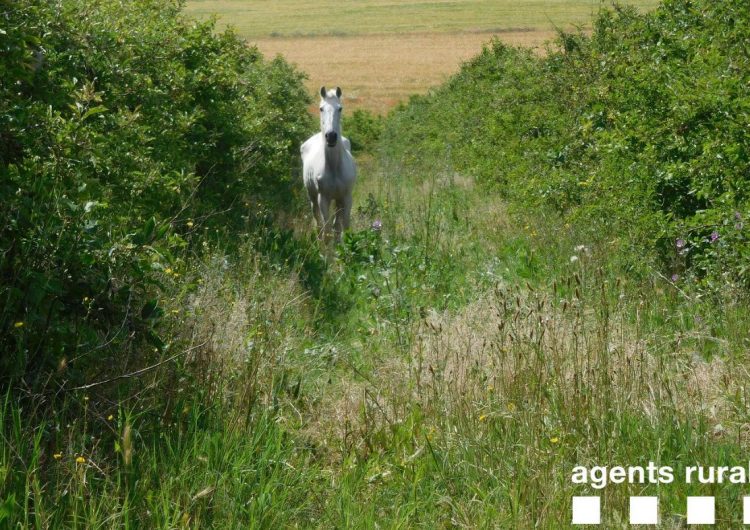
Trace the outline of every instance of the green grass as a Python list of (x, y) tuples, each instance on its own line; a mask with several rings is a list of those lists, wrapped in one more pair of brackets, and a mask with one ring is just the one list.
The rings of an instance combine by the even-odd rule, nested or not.
[[(172, 385), (158, 408), (143, 397), (122, 404), (112, 420), (104, 419), (100, 400), (80, 396), (63, 404), (59, 413), (80, 418), (49, 439), (36, 438), (13, 403), (6, 401), (1, 428), (7, 443), (0, 454), (7, 492), (16, 494), (9, 520), (38, 526), (263, 528), (272, 526), (339, 527), (489, 526), (503, 528), (559, 528), (568, 526), (571, 495), (596, 491), (570, 483), (574, 465), (645, 465), (651, 460), (678, 468), (696, 463), (729, 464), (742, 462), (741, 428), (749, 419), (739, 400), (743, 390), (741, 348), (748, 315), (740, 309), (724, 313), (686, 299), (660, 279), (643, 286), (608, 268), (606, 253), (573, 249), (579, 241), (576, 230), (562, 228), (553, 217), (532, 219), (508, 210), (469, 178), (446, 171), (425, 179), (386, 157), (379, 166), (367, 161), (357, 192), (355, 227), (335, 259), (314, 272), (317, 250), (310, 234), (270, 237), (286, 246), (287, 259), (272, 267), (255, 249), (221, 267), (222, 252), (210, 251), (190, 282), (195, 286), (173, 302), (183, 320), (173, 333), (189, 333), (194, 343), (210, 342), (176, 372), (186, 374)], [(660, 495), (665, 520), (680, 521), (686, 494), (717, 494), (720, 504), (738, 503), (736, 486), (611, 486), (603, 491), (608, 526), (627, 519), (627, 495)], [(143, 378), (148, 389), (175, 372), (166, 368)], [(714, 359), (695, 359), (694, 349), (714, 342)], [(719, 521), (727, 526), (738, 511), (722, 510)], [(317, 291), (304, 288), (305, 277), (321, 281)], [(111, 425), (111, 434), (92, 439), (102, 424)], [(380, 234), (369, 227), (376, 217), (384, 223)]]
[[(663, 528), (684, 528), (686, 495), (717, 495), (717, 526), (739, 527), (741, 486), (684, 484), (680, 474), (686, 465), (742, 465), (746, 460), (747, 435), (748, 311), (733, 299), (679, 289), (644, 261), (637, 271), (615, 253), (617, 241), (595, 238), (586, 224), (570, 224), (548, 209), (506, 199), (470, 174), (457, 172), (441, 142), (410, 157), (386, 137), (376, 144), (377, 126), (360, 119), (352, 134), (370, 128), (372, 152), (357, 152), (361, 173), (356, 189), (353, 227), (339, 247), (328, 253), (315, 240), (308, 213), (289, 212), (233, 241), (207, 237), (175, 261), (184, 265), (163, 281), (160, 306), (167, 318), (159, 331), (165, 339), (164, 363), (150, 365), (139, 374), (42, 400), (18, 390), (5, 396), (0, 407), (0, 527), (75, 528), (568, 528), (572, 495), (602, 494), (606, 529), (627, 526), (628, 495), (659, 495)], [(677, 481), (666, 485), (611, 485), (601, 491), (571, 483), (574, 466), (648, 465), (649, 460), (675, 468)], [(444, 127), (447, 120), (437, 119), (424, 127)]]
[[(499, 32), (517, 29), (548, 30), (558, 26), (567, 28), (571, 25), (588, 25), (593, 14), (605, 3), (598, 0), (526, 0), (520, 1), (502, 0), (426, 1), (396, 2), (392, 0), (369, 0), (357, 2), (337, 2), (328, 0), (311, 3), (297, 0), (283, 0), (272, 2), (248, 2), (241, 0), (188, 0), (186, 7), (187, 13), (201, 18), (218, 14), (220, 22), (233, 25), (244, 38), (276, 36), (353, 35), (391, 33), (488, 31)], [(658, 3), (652, 0), (634, 0), (625, 3), (647, 9), (653, 7)]]

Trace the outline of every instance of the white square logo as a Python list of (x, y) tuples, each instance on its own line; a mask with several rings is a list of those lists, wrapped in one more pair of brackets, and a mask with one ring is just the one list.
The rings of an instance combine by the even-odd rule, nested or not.
[(632, 496), (630, 499), (630, 524), (634, 525), (638, 524), (643, 525), (658, 525), (658, 498), (651, 496)]
[(715, 501), (714, 497), (704, 496), (687, 497), (687, 524), (698, 524), (711, 525), (715, 524)]
[(572, 499), (572, 524), (580, 525), (589, 524), (596, 525), (600, 524), (600, 497), (596, 496), (574, 496)]

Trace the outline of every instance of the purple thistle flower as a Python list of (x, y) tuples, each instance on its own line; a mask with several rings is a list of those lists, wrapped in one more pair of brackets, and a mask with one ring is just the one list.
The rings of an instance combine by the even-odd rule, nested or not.
[(373, 222), (371, 226), (372, 230), (376, 231), (380, 231), (382, 228), (382, 224), (381, 220), (378, 219)]
[(711, 243), (713, 243), (719, 239), (719, 235), (717, 231), (713, 231), (711, 234), (710, 239)]
[(736, 212), (735, 213), (735, 219), (737, 220), (741, 220), (742, 218), (742, 216), (740, 212), (738, 211)]
[(684, 240), (680, 238), (676, 240), (676, 246), (679, 250), (680, 249), (684, 248), (686, 244), (685, 240)]
[(671, 277), (671, 281), (674, 282), (678, 281), (679, 279), (679, 275), (677, 274), (673, 274)]

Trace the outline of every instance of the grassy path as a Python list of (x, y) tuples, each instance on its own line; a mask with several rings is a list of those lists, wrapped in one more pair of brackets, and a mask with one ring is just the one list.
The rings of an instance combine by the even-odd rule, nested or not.
[[(357, 189), (355, 225), (328, 279), (348, 305), (339, 318), (316, 327), (302, 356), (289, 360), (302, 387), (301, 397), (281, 414), (316, 455), (309, 470), (319, 482), (310, 507), (321, 526), (353, 527), (439, 525), (560, 528), (569, 524), (571, 495), (599, 491), (570, 483), (570, 474), (575, 465), (645, 465), (652, 459), (678, 468), (693, 461), (738, 458), (740, 447), (722, 436), (712, 439), (704, 436), (736, 421), (726, 389), (717, 384), (738, 366), (731, 361), (732, 340), (725, 343), (721, 358), (696, 359), (692, 349), (708, 340), (691, 323), (705, 308), (659, 288), (649, 292), (608, 270), (607, 256), (601, 250), (575, 244), (575, 234), (543, 218), (531, 227), (520, 212), (508, 213), (506, 204), (464, 176), (447, 171), (426, 176), (404, 173), (398, 163), (387, 159), (367, 162)], [(665, 513), (684, 514), (684, 495), (706, 489), (680, 485), (671, 489), (647, 484), (603, 490), (613, 518), (627, 516), (627, 495), (658, 491)], [(735, 490), (717, 488), (725, 502), (737, 501)], [(374, 220), (382, 221), (382, 231), (371, 230)], [(707, 406), (715, 411), (710, 418), (702, 414)]]
[[(741, 489), (728, 484), (615, 484), (599, 490), (603, 474), (580, 486), (570, 480), (574, 466), (647, 465), (649, 461), (674, 467), (676, 476), (695, 462), (718, 465), (742, 462), (749, 419), (742, 403), (747, 371), (741, 354), (747, 321), (740, 308), (715, 309), (696, 300), (687, 300), (658, 279), (643, 286), (612, 267), (605, 250), (579, 241), (574, 230), (536, 212), (516, 211), (468, 177), (447, 170), (413, 174), (385, 152), (375, 161), (362, 157), (353, 228), (333, 261), (324, 261), (308, 227), (309, 215), (293, 219), (290, 232), (269, 232), (234, 260), (212, 248), (190, 278), (180, 278), (166, 311), (183, 319), (171, 338), (200, 347), (183, 360), (182, 371), (155, 370), (139, 381), (143, 394), (120, 404), (118, 415), (107, 419), (114, 440), (92, 439), (89, 426), (97, 414), (80, 395), (81, 416), (62, 428), (66, 442), (49, 450), (64, 452), (47, 482), (26, 471), (23, 512), (15, 520), (26, 526), (128, 527), (304, 528), (568, 528), (571, 495), (601, 494), (607, 527), (620, 527), (627, 518), (628, 495), (658, 495), (666, 527), (681, 527), (687, 495), (714, 495), (724, 507), (740, 503)], [(7, 401), (0, 417), (0, 432), (32, 471), (48, 450), (29, 443), (20, 411)], [(729, 527), (741, 511), (726, 509), (716, 521)], [(148, 400), (150, 388), (161, 388), (156, 407)], [(9, 470), (10, 453), (4, 449), (0, 469)], [(185, 374), (165, 388), (174, 373)]]

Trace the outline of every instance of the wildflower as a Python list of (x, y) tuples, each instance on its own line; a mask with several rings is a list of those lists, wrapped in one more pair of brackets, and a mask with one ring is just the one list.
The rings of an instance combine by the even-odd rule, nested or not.
[(86, 459), (82, 456), (78, 456), (75, 461), (79, 464), (84, 464), (86, 461)]
[(570, 262), (573, 263), (577, 262), (579, 258), (575, 255), (574, 255), (570, 257)]
[(741, 222), (737, 222), (735, 225), (735, 229), (738, 230), (742, 230), (743, 226), (743, 223)]
[(553, 437), (551, 438), (550, 439), (550, 443), (555, 444), (559, 443), (559, 438), (557, 437)]
[(186, 224), (188, 228), (192, 228), (194, 225), (193, 221), (188, 221)]
[(671, 281), (674, 282), (678, 281), (679, 279), (679, 275), (677, 274), (673, 274), (671, 277)]
[(83, 299), (83, 303), (88, 303), (90, 299), (88, 296), (85, 296)]
[(742, 216), (740, 212), (738, 211), (736, 212), (735, 213), (735, 219), (737, 220), (741, 220), (742, 218)]
[(711, 243), (713, 243), (719, 239), (719, 235), (717, 231), (713, 231), (711, 234), (710, 239)]
[(18, 321), (14, 323), (14, 327), (18, 329), (19, 328), (23, 327), (26, 324), (22, 321)]
[(685, 240), (680, 238), (676, 240), (676, 246), (679, 250), (680, 249), (684, 248), (686, 244)]
[(53, 458), (56, 460), (60, 460), (62, 457), (62, 453), (55, 453), (54, 455), (53, 453)]
[(114, 417), (111, 413), (107, 418), (108, 421), (113, 421)]
[(382, 228), (382, 221), (378, 219), (373, 222), (371, 226), (372, 230), (376, 231), (380, 231)]
[(171, 268), (167, 267), (164, 272), (169, 275), (173, 273), (173, 270)]
[(516, 409), (516, 407), (514, 403), (510, 402), (507, 405), (507, 407), (510, 412), (514, 412)]
[(483, 415), (485, 414), (481, 415), (480, 414), (479, 421), (482, 422), (486, 421), (487, 417), (487, 415)]
[(84, 401), (88, 402), (89, 400), (90, 399), (88, 395), (87, 395), (83, 397)]

